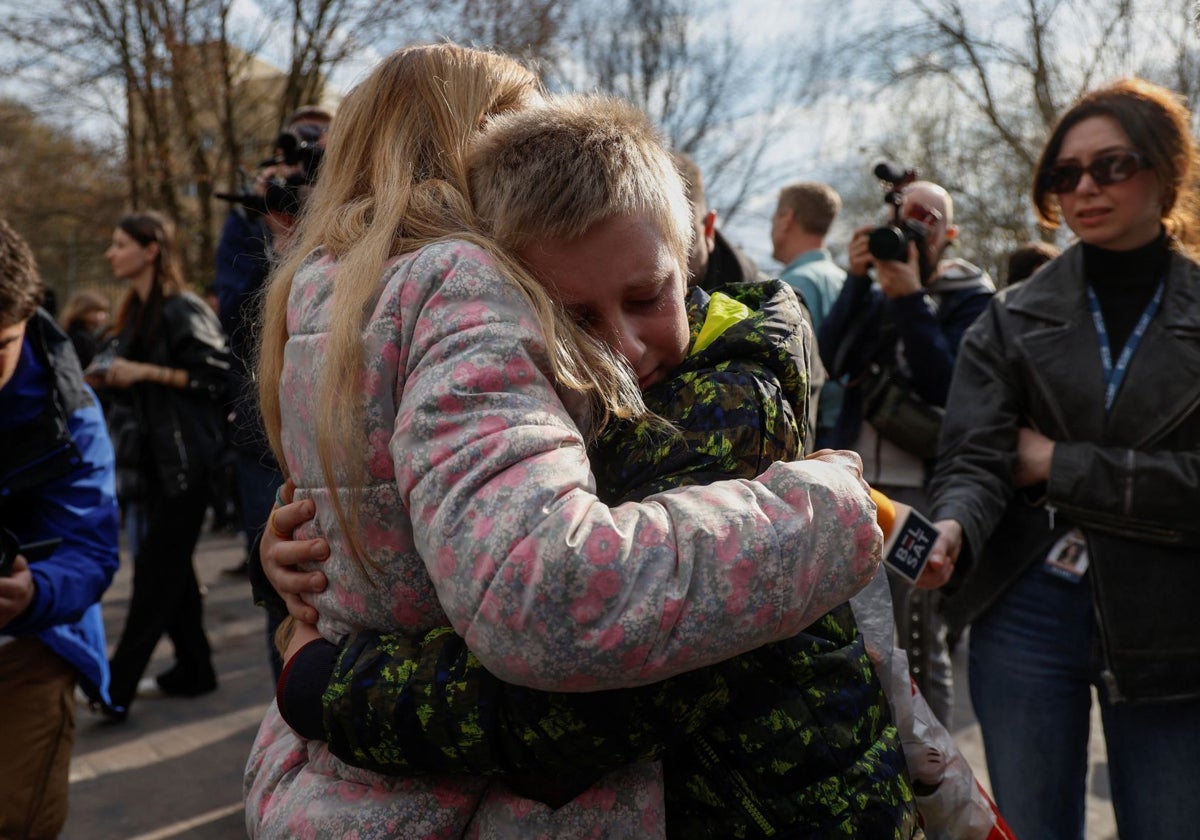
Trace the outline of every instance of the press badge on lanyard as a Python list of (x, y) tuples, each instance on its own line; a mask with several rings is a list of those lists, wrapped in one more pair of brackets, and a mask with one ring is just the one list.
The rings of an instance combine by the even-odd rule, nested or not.
[[(1152, 299), (1142, 314), (1114, 365), (1107, 331), (1097, 297), (1091, 287), (1087, 288), (1089, 305), (1098, 339), (1105, 384), (1105, 411), (1110, 411), (1123, 380), (1131, 359), (1150, 323), (1160, 307), (1164, 291), (1164, 283), (1160, 281)], [(1051, 547), (1043, 563), (1046, 571), (1062, 579), (1076, 583), (1082, 579), (1089, 565), (1089, 560), (1086, 541), (1081, 531), (1076, 527), (1062, 537)]]
[(1080, 529), (1072, 529), (1052, 546), (1044, 561), (1044, 569), (1055, 576), (1073, 583), (1079, 583), (1088, 567), (1089, 561), (1086, 541)]

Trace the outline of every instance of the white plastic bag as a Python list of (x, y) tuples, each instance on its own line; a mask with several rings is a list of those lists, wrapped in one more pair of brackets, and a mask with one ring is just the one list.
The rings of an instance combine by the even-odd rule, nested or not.
[(850, 601), (870, 658), (888, 699), (901, 739), (910, 776), (917, 794), (916, 803), (928, 840), (1016, 840), (992, 800), (979, 784), (971, 768), (947, 729), (936, 717), (910, 675), (906, 653), (895, 645), (894, 621), (890, 591), (884, 568), (880, 567), (872, 581)]

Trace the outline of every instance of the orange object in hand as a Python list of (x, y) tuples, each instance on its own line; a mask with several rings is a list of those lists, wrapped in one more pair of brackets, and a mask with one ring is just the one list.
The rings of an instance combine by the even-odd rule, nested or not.
[(890, 537), (896, 521), (896, 509), (892, 501), (880, 492), (872, 488), (870, 492), (871, 499), (877, 504), (877, 521), (884, 535), (885, 540)]

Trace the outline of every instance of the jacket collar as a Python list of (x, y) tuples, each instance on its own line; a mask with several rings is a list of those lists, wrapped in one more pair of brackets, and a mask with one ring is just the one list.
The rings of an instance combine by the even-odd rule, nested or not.
[(934, 275), (925, 285), (925, 291), (929, 294), (946, 294), (959, 291), (978, 291), (994, 293), (995, 287), (989, 275), (981, 269), (963, 258), (941, 260)]
[[(786, 398), (796, 407), (802, 407), (807, 399), (809, 370), (815, 350), (807, 319), (795, 292), (781, 280), (770, 280), (765, 282), (724, 285), (718, 290), (749, 309), (747, 316), (731, 324), (703, 349), (689, 354), (675, 372), (679, 374), (715, 368), (724, 363), (753, 364), (771, 371), (778, 379)], [(705, 290), (694, 288), (689, 291), (688, 312), (692, 335), (690, 350), (696, 346), (696, 339), (705, 322), (711, 297)], [(646, 392), (647, 401), (651, 400), (651, 392)]]
[(788, 262), (783, 271), (784, 274), (790, 272), (794, 269), (812, 263), (827, 261), (832, 262), (832, 253), (827, 249), (823, 248), (819, 248), (804, 252)]
[(1104, 379), (1097, 336), (1088, 306), (1081, 248), (1076, 244), (1026, 282), (1001, 293), (1002, 305), (1031, 322), (1013, 341), (1027, 358), (1032, 376), (1044, 399), (1054, 408), (1058, 430), (1041, 430), (1058, 439), (1112, 441), (1135, 446), (1150, 444), (1161, 437), (1200, 402), (1200, 280), (1200, 268), (1179, 253), (1172, 253), (1162, 305), (1134, 354), (1111, 411), (1106, 415), (1104, 407)]

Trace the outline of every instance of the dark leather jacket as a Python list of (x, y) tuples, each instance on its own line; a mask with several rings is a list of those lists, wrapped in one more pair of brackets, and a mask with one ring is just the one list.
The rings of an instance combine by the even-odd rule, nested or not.
[[(932, 489), (935, 519), (953, 518), (963, 525), (965, 544), (945, 608), (951, 623), (961, 627), (986, 611), (1030, 565), (1041, 560), (1060, 535), (1076, 526), (1086, 535), (1090, 559), (1089, 570), (1110, 695), (1120, 701), (1157, 701), (1200, 697), (1200, 624), (1193, 616), (1200, 603), (1200, 410), (1200, 266), (1177, 253), (1172, 253), (1161, 309), (1144, 336), (1106, 418), (1098, 342), (1086, 300), (1081, 247), (1074, 246), (1026, 282), (1002, 293), (964, 338), (951, 390)], [(1047, 486), (1018, 492), (1011, 487), (1018, 429), (1032, 426), (1057, 442)]]
[[(154, 339), (136, 346), (131, 330), (121, 335), (117, 353), (132, 360), (188, 371), (188, 386), (182, 389), (144, 381), (129, 389), (140, 434), (137, 467), (154, 473), (154, 480), (143, 492), (159, 490), (169, 496), (178, 495), (206, 478), (224, 443), (226, 406), (229, 396), (231, 364), (226, 338), (214, 313), (198, 296), (184, 292), (168, 298), (163, 302), (162, 321)], [(118, 447), (118, 466), (133, 466), (123, 462), (126, 456)]]
[(845, 385), (843, 405), (828, 444), (835, 448), (853, 448), (859, 437), (863, 416), (862, 378), (872, 362), (895, 355), (898, 340), (902, 346), (901, 356), (916, 393), (930, 405), (944, 407), (960, 341), (966, 330), (984, 310), (994, 291), (993, 282), (981, 269), (963, 260), (946, 260), (939, 268), (939, 272), (922, 291), (889, 300), (870, 277), (850, 274), (818, 330), (820, 356), (830, 376)]

